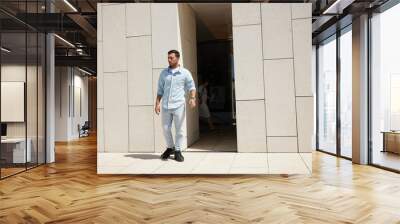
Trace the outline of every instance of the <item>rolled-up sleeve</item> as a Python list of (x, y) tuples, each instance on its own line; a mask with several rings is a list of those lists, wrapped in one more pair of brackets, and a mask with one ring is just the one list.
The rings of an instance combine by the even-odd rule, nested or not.
[(193, 90), (196, 90), (195, 84), (191, 74), (189, 71), (186, 73), (185, 88), (186, 92)]
[(164, 92), (164, 81), (165, 81), (163, 76), (163, 72), (161, 72), (159, 76), (158, 82), (157, 93), (158, 96), (163, 96)]

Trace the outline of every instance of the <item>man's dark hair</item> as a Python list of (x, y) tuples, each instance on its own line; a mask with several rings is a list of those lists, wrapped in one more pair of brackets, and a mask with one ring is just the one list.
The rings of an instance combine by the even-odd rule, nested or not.
[(180, 54), (179, 51), (175, 50), (170, 50), (169, 52), (168, 50), (168, 55), (174, 53), (177, 58), (180, 58)]

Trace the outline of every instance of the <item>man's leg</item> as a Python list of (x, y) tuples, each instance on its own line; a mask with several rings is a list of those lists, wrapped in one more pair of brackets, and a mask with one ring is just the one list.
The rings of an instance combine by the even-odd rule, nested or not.
[(163, 133), (166, 143), (167, 147), (166, 151), (161, 155), (161, 158), (164, 159), (168, 159), (168, 157), (175, 151), (173, 150), (174, 146), (173, 138), (171, 130), (172, 126), (173, 115), (171, 111), (171, 110), (166, 109), (162, 108), (161, 111), (161, 116)]
[(173, 114), (173, 118), (175, 126), (176, 131), (175, 146), (175, 159), (180, 162), (184, 160), (183, 155), (182, 157), (181, 151), (183, 147), (184, 139), (185, 141), (184, 123), (186, 115), (186, 106), (185, 104), (180, 107), (175, 109)]

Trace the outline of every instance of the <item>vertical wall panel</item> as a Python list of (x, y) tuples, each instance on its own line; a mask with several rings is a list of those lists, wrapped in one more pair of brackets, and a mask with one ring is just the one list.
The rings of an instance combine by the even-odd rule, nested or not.
[(104, 152), (104, 127), (103, 123), (104, 115), (104, 109), (97, 109), (97, 133), (96, 131), (97, 137), (97, 150), (100, 152)]
[(237, 140), (238, 152), (267, 152), (266, 142), (265, 121), (265, 111), (264, 100), (254, 100), (250, 101), (236, 101), (237, 123)]
[[(161, 123), (161, 115), (154, 114), (154, 118), (153, 116), (154, 122), (154, 139), (155, 151), (158, 152), (163, 152), (165, 149), (165, 145), (166, 147), (165, 141), (163, 135)], [(153, 86), (154, 102), (157, 96), (157, 87), (160, 74), (163, 69), (153, 69)]]
[(103, 102), (104, 92), (103, 88), (104, 84), (103, 79), (103, 64), (104, 66), (103, 59), (103, 43), (101, 42), (97, 42), (97, 85), (97, 108), (103, 108), (104, 106)]
[(263, 73), (262, 52), (262, 48), (261, 25), (251, 25), (247, 26), (233, 26), (233, 40), (234, 56), (235, 82), (236, 100), (245, 100), (264, 99)]
[(102, 24), (103, 18), (102, 9), (103, 5), (102, 3), (98, 3), (97, 6), (97, 42), (102, 41), (103, 39), (103, 22)]
[(164, 68), (168, 66), (167, 56), (167, 52), (172, 49), (181, 50), (180, 39), (179, 22), (178, 11), (178, 7), (177, 3), (151, 3), (152, 21), (152, 46), (153, 68)]
[(152, 69), (152, 76), (153, 88), (152, 86), (153, 92), (153, 97), (154, 99), (153, 104), (155, 104), (156, 96), (157, 98), (158, 82), (159, 78), (161, 73), (163, 69), (159, 68), (161, 69)]
[(125, 13), (125, 4), (115, 4), (111, 5), (102, 5), (103, 23), (103, 58), (105, 63), (103, 68), (105, 72), (116, 72), (127, 71), (126, 48)]
[(307, 18), (311, 18), (312, 16), (312, 3), (292, 3), (292, 19)]
[(298, 151), (297, 141), (297, 137), (267, 137), (267, 146), (268, 152), (270, 152), (275, 153), (273, 152), (281, 153), (285, 152), (286, 153), (288, 152), (293, 153), (297, 153)]
[(129, 109), (129, 152), (154, 152), (154, 141), (153, 110), (153, 106), (130, 106)]
[(297, 105), (297, 109), (298, 131), (298, 136), (299, 152), (312, 152), (315, 147), (313, 146), (314, 128), (314, 102), (313, 97), (296, 97)]
[(151, 36), (140, 36), (138, 37), (133, 37), (127, 38), (128, 48), (128, 77), (129, 105), (153, 105), (152, 70), (151, 45)]
[(135, 36), (150, 35), (151, 33), (151, 5), (147, 3), (135, 3), (133, 4), (126, 4), (126, 19), (127, 29), (126, 27), (127, 36)]
[(166, 148), (166, 144), (164, 139), (162, 126), (161, 119), (161, 114), (159, 115), (155, 114), (153, 120), (154, 118), (154, 144), (155, 152), (163, 152)]
[(266, 116), (267, 136), (296, 136), (296, 119), (295, 96), (293, 70), (293, 59), (282, 59), (280, 60), (265, 60), (264, 64), (265, 82)]
[(312, 74), (311, 69), (312, 47), (312, 40), (310, 31), (312, 25), (311, 18), (307, 19), (297, 19), (292, 21), (293, 27), (293, 37), (294, 59), (295, 82), (296, 84), (296, 96), (313, 96), (312, 87), (312, 80), (311, 82)]
[[(183, 66), (191, 72), (194, 81), (197, 88), (197, 52), (196, 29), (196, 21), (195, 14), (192, 8), (187, 4), (179, 4), (179, 13), (180, 31), (182, 50), (181, 62)], [(189, 146), (199, 139), (199, 123), (198, 106), (192, 109), (187, 103), (186, 118), (186, 122), (187, 144)]]
[(127, 78), (127, 72), (122, 72), (120, 73), (105, 73), (104, 76), (104, 133), (105, 137), (104, 141), (105, 145), (105, 152), (128, 152), (128, 101)]
[(232, 22), (233, 26), (242, 25), (249, 25), (260, 24), (261, 22), (260, 3), (249, 3), (245, 4), (241, 3), (232, 3)]
[(293, 57), (292, 46), (292, 39), (291, 16), (291, 5), (286, 3), (275, 3), (273, 4), (261, 4), (262, 20), (263, 46), (263, 53), (264, 59), (291, 58)]

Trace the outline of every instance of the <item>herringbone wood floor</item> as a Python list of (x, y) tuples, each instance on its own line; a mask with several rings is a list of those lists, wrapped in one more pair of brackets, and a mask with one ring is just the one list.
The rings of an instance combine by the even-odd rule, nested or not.
[(400, 223), (400, 175), (372, 167), (353, 165), (348, 161), (317, 152), (314, 157), (312, 176), (295, 175), (291, 176), (156, 176), (117, 176), (96, 174), (96, 143), (94, 137), (67, 144), (57, 144), (56, 163), (40, 167), (7, 179), (0, 181), (0, 223), (153, 223), (280, 223)]

